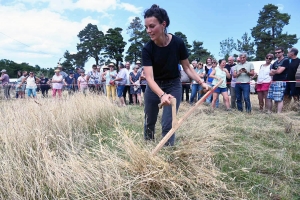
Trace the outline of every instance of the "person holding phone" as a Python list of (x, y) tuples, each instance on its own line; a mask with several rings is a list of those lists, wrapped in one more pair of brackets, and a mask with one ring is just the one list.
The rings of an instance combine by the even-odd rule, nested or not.
[(243, 110), (242, 96), (244, 97), (245, 107), (246, 112), (251, 113), (250, 91), (250, 77), (254, 75), (254, 68), (253, 64), (246, 61), (247, 59), (247, 55), (246, 53), (242, 53), (239, 55), (240, 59), (240, 63), (234, 66), (234, 73), (233, 75), (235, 79), (236, 77), (235, 93), (236, 91), (237, 106), (238, 110), (242, 112)]

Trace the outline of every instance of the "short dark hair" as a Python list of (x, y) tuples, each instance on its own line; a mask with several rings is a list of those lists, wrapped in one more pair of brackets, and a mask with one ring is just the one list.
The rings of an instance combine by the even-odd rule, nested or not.
[(92, 68), (96, 67), (97, 69), (97, 65), (95, 63), (94, 65), (93, 63)]
[(294, 52), (293, 53), (296, 57), (298, 53), (298, 49), (296, 48), (292, 48), (291, 47), (290, 52)]
[[(168, 27), (170, 23), (170, 20), (166, 10), (162, 8), (161, 9), (158, 5), (154, 4), (149, 9), (145, 10), (144, 15), (144, 19), (149, 17), (153, 17), (158, 18), (156, 19), (160, 22), (158, 23), (163, 23), (165, 20), (166, 24), (166, 27)], [(166, 28), (165, 31), (166, 33)]]
[(222, 62), (222, 61), (226, 61), (225, 62), (227, 61), (224, 59), (219, 59), (218, 64), (219, 62), (219, 66)]
[(277, 47), (276, 46), (275, 51), (280, 50), (284, 53), (284, 48), (282, 47)]

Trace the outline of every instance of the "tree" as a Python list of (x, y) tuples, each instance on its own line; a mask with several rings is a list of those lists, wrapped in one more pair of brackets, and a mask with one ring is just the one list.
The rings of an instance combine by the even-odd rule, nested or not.
[(257, 48), (256, 53), (256, 60), (263, 60), (267, 54), (274, 51), (276, 47), (283, 47), (284, 49), (288, 49), (298, 42), (296, 34), (290, 35), (287, 33), (282, 33), (283, 27), (289, 24), (290, 16), (286, 13), (281, 13), (278, 11), (278, 7), (272, 4), (266, 4), (263, 8), (259, 13), (259, 17), (256, 26), (251, 29), (251, 33)]
[(46, 73), (50, 71), (50, 69), (41, 68), (39, 65), (32, 66), (27, 63), (23, 62), (20, 64), (10, 60), (5, 59), (1, 59), (3, 60), (0, 60), (0, 69), (6, 69), (8, 74), (10, 78), (16, 78), (17, 76), (17, 72), (20, 71), (34, 72), (36, 74), (41, 71), (46, 74)]
[(149, 38), (149, 37), (144, 27), (140, 18), (139, 17), (135, 17), (132, 21), (127, 29), (127, 34), (128, 32), (131, 38), (128, 40), (131, 44), (126, 53), (127, 54), (125, 58), (126, 61), (132, 61), (136, 62), (138, 60), (142, 61), (142, 49), (144, 45), (148, 42)]
[(99, 56), (105, 45), (105, 40), (104, 33), (101, 31), (99, 31), (97, 25), (93, 25), (89, 23), (82, 31), (80, 31), (78, 35), (80, 42), (81, 43), (77, 44), (77, 50), (83, 54), (86, 54), (88, 58), (94, 58), (97, 65), (99, 64), (99, 60), (100, 60)]
[(220, 42), (220, 50), (219, 55), (222, 57), (226, 59), (231, 55), (232, 51), (236, 48), (236, 44), (234, 42), (233, 38), (228, 38)]
[(84, 68), (86, 61), (87, 63), (88, 57), (87, 53), (83, 52), (78, 52), (75, 54), (70, 54), (68, 50), (67, 49), (63, 56), (65, 59), (65, 61), (61, 63), (61, 64), (65, 70), (74, 70), (75, 66), (76, 67)]
[(191, 48), (192, 46), (188, 43), (186, 35), (181, 32), (175, 32), (174, 35), (180, 38), (184, 41), (186, 47), (189, 55), (191, 54)]
[(116, 61), (117, 64), (119, 61), (123, 62), (123, 56), (124, 48), (126, 44), (127, 43), (123, 41), (123, 38), (121, 34), (122, 30), (121, 28), (113, 28), (115, 29), (110, 28), (105, 36), (106, 44), (103, 55), (108, 58)]
[(211, 57), (211, 53), (206, 50), (208, 49), (204, 49), (202, 45), (203, 45), (203, 42), (197, 41), (193, 41), (193, 43), (191, 51), (191, 55), (189, 57), (189, 61), (192, 62), (194, 60), (198, 60), (196, 61), (200, 62), (198, 61), (205, 62), (208, 57)]
[(248, 38), (248, 34), (249, 33), (245, 32), (242, 37), (242, 41), (241, 41), (237, 39), (237, 43), (236, 50), (240, 52), (240, 53), (244, 52), (242, 53), (247, 53), (247, 59), (248, 61), (253, 60), (253, 55), (255, 54), (254, 45), (255, 45), (254, 42), (251, 42), (251, 37), (249, 36)]

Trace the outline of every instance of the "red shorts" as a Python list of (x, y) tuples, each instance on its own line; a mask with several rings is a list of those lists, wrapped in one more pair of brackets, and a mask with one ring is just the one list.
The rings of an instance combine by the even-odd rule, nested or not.
[(263, 83), (261, 84), (257, 84), (256, 90), (258, 91), (256, 92), (264, 91), (268, 91), (269, 89), (270, 83)]

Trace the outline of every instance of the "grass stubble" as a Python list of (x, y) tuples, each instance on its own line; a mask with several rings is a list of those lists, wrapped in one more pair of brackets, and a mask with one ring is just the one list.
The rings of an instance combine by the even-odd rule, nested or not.
[[(151, 156), (151, 152), (160, 139), (159, 121), (157, 125), (157, 142), (144, 142), (143, 137), (143, 109), (137, 106), (129, 106), (125, 108), (118, 108), (103, 97), (91, 95), (83, 96), (79, 94), (61, 100), (47, 99), (29, 100), (24, 100), (1, 102), (2, 114), (0, 138), (0, 199), (275, 199), (299, 199), (300, 184), (299, 180), (300, 174), (299, 114), (295, 112), (289, 112), (279, 115), (258, 114), (254, 109), (252, 116), (234, 111), (229, 113), (221, 109), (210, 112), (206, 106), (200, 106), (183, 124), (177, 132), (177, 142), (175, 147), (164, 147), (155, 158)], [(178, 119), (191, 107), (183, 102), (178, 113)], [(284, 133), (284, 127), (290, 123), (294, 124), (290, 133)]]

